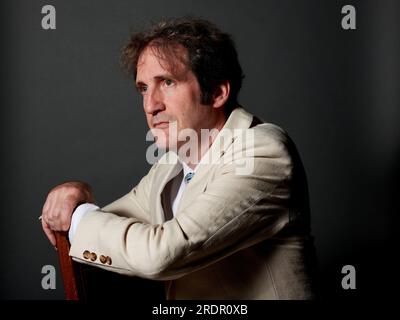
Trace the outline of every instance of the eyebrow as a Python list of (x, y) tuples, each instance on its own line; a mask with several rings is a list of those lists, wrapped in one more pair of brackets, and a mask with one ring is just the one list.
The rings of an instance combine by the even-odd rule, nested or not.
[[(165, 73), (167, 74), (163, 74), (153, 77), (153, 79), (157, 81), (161, 81), (167, 79), (178, 80), (176, 76), (172, 75), (173, 74)], [(136, 88), (138, 89), (143, 86), (148, 85), (144, 82), (139, 80), (135, 84)]]
[(140, 81), (136, 82), (135, 85), (136, 89), (138, 89), (143, 86), (146, 85), (144, 82)]

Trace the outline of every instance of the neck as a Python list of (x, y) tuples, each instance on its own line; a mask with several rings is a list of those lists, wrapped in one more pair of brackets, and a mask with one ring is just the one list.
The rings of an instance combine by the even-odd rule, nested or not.
[(217, 115), (213, 125), (209, 128), (211, 135), (209, 137), (207, 134), (207, 139), (202, 139), (201, 133), (198, 133), (198, 137), (200, 141), (197, 141), (197, 147), (198, 145), (197, 152), (197, 159), (194, 159), (194, 161), (185, 161), (186, 164), (193, 170), (194, 170), (204, 155), (210, 148), (215, 140), (215, 139), (220, 131), (224, 126), (227, 120), (227, 117), (224, 112), (221, 112), (217, 114)]

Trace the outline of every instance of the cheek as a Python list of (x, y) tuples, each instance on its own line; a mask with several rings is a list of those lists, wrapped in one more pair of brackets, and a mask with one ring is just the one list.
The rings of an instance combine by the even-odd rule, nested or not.
[(178, 122), (178, 129), (191, 128), (194, 120), (195, 122), (198, 117), (200, 103), (200, 99), (199, 95), (197, 91), (192, 89), (184, 88), (178, 92), (170, 93), (164, 96), (166, 105), (169, 110), (170, 115)]
[(189, 111), (191, 110), (184, 109), (182, 110), (180, 110), (176, 117), (177, 122), (178, 126), (178, 130), (186, 129), (187, 128), (191, 128), (191, 117), (196, 116)]
[(146, 119), (148, 127), (151, 128), (151, 118), (146, 112)]

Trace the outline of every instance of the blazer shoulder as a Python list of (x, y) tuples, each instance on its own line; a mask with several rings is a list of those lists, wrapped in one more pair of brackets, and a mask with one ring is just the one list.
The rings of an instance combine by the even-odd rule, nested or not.
[(255, 138), (272, 142), (287, 144), (288, 143), (290, 139), (288, 133), (281, 127), (277, 125), (272, 123), (264, 122), (253, 127), (249, 129), (254, 131)]
[(254, 154), (261, 156), (265, 155), (285, 157), (289, 157), (289, 145), (291, 144), (291, 140), (287, 132), (281, 127), (275, 124), (271, 123), (264, 122), (257, 125), (248, 129), (249, 131), (245, 138), (246, 142), (244, 144), (246, 149), (254, 149)]

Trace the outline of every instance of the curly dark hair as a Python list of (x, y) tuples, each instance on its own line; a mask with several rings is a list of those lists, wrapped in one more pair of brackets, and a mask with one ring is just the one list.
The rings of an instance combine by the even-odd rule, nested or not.
[[(228, 115), (238, 104), (237, 100), (244, 76), (239, 62), (235, 45), (230, 35), (221, 31), (213, 24), (206, 20), (190, 17), (184, 17), (175, 19), (163, 20), (155, 24), (147, 31), (143, 31), (132, 35), (128, 44), (123, 48), (122, 57), (122, 62), (126, 71), (136, 79), (137, 65), (140, 55), (146, 47), (150, 45), (157, 50), (159, 56), (166, 60), (170, 66), (176, 65), (176, 61), (182, 62), (195, 74), (201, 90), (201, 102), (204, 104), (210, 104), (219, 85), (223, 82), (228, 81), (230, 85), (230, 94), (225, 106), (225, 111)], [(183, 46), (187, 51), (183, 57), (177, 50), (179, 46)]]

